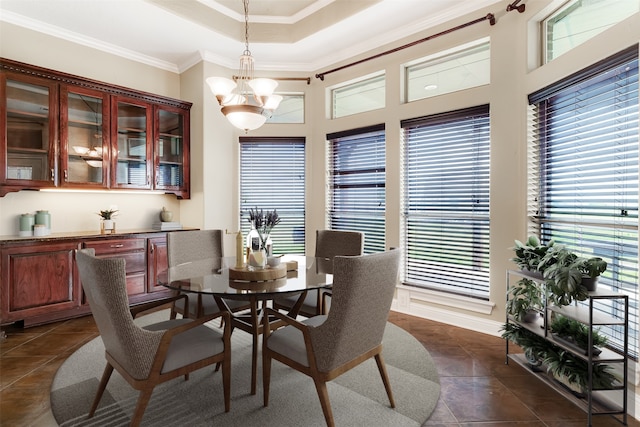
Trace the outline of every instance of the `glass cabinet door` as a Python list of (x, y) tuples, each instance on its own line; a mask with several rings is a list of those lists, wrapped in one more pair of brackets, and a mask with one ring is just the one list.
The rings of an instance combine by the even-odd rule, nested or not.
[(108, 183), (109, 140), (108, 127), (108, 95), (92, 90), (65, 86), (61, 88), (61, 159), (62, 185), (71, 184), (86, 184), (92, 186), (106, 187)]
[(183, 111), (170, 109), (167, 107), (158, 107), (157, 112), (156, 121), (155, 172), (155, 185), (156, 189), (170, 190), (180, 190), (184, 185), (184, 177), (185, 167), (184, 163), (185, 155), (185, 141), (188, 136), (185, 124), (185, 114)]
[(0, 141), (0, 147), (3, 151), (5, 161), (0, 172), (0, 181), (7, 184), (24, 185), (35, 187), (55, 186), (56, 182), (55, 163), (55, 143), (57, 139), (57, 97), (56, 84), (36, 79), (19, 76), (14, 77), (8, 74), (3, 76), (1, 84), (4, 93), (0, 98), (6, 100), (4, 107), (1, 129), (3, 137)]
[(118, 97), (115, 103), (115, 112), (111, 117), (117, 117), (116, 128), (116, 149), (115, 164), (114, 187), (125, 188), (137, 188), (146, 189), (151, 188), (150, 180), (151, 166), (151, 153), (152, 115), (151, 106), (145, 103), (134, 100), (124, 100)]

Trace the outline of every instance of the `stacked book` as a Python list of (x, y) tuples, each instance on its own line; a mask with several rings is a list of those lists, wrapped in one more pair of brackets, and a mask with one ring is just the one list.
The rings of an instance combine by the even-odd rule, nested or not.
[(177, 222), (155, 222), (157, 223), (153, 223), (152, 228), (155, 230), (167, 231), (168, 230), (180, 230), (183, 228), (181, 223)]

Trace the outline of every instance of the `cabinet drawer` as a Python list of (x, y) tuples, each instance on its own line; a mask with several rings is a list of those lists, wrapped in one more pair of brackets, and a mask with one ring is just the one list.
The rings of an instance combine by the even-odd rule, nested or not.
[(127, 275), (126, 284), (127, 290), (127, 294), (131, 296), (132, 295), (143, 294), (146, 290), (145, 286), (146, 284), (146, 276), (143, 272), (142, 274), (131, 275)]
[(94, 248), (96, 255), (100, 255), (114, 253), (134, 251), (141, 251), (146, 249), (145, 243), (145, 239), (108, 239), (110, 240), (84, 242), (84, 248)]

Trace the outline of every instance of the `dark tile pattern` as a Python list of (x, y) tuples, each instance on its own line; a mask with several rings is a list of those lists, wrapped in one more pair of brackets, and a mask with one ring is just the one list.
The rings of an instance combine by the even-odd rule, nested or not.
[[(524, 369), (514, 364), (505, 365), (505, 345), (502, 339), (399, 313), (391, 312), (390, 321), (410, 332), (429, 350), (438, 368), (442, 389), (437, 407), (425, 426), (435, 427), (586, 427), (586, 414), (534, 378)], [(6, 340), (0, 340), (0, 425), (19, 427), (47, 427), (51, 425), (49, 393), (51, 383), (60, 364), (80, 346), (99, 334), (91, 316), (23, 330), (12, 326), (2, 328), (7, 335)], [(619, 422), (609, 417), (594, 417), (593, 427), (621, 426)], [(640, 427), (640, 423), (629, 417), (629, 426)]]

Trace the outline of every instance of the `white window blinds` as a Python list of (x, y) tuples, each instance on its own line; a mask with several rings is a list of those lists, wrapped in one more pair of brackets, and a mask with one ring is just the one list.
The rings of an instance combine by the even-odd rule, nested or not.
[(405, 283), (485, 299), (489, 298), (489, 204), (490, 148), (489, 105), (403, 121), (401, 125), (404, 131), (404, 173), (403, 198), (405, 265)]
[[(537, 169), (537, 182), (530, 183), (536, 191), (530, 191), (530, 220), (543, 241), (554, 240), (587, 257), (602, 257), (608, 264), (607, 271), (601, 276), (598, 285), (629, 295), (630, 313), (630, 352), (637, 355), (638, 320), (637, 313), (638, 254), (638, 45), (628, 49), (529, 96), (533, 116), (530, 122), (531, 167)], [(602, 332), (608, 334), (610, 346), (621, 348), (622, 328), (603, 328)], [(617, 317), (622, 316), (621, 308), (613, 302), (599, 309)]]
[(305, 254), (305, 138), (247, 137), (240, 137), (240, 222), (243, 234), (246, 235), (250, 229), (248, 214), (249, 209), (254, 208), (269, 210), (276, 209), (282, 221), (271, 232), (274, 254)]
[(385, 250), (386, 169), (385, 168), (386, 156), (384, 124), (370, 127), (331, 134), (327, 135), (328, 145), (328, 198), (327, 205), (330, 230), (362, 231), (365, 236), (364, 253), (380, 252)]

